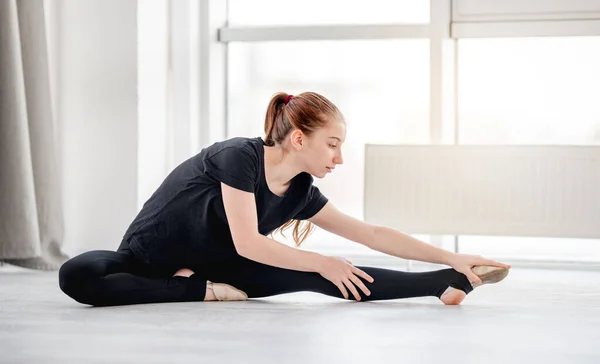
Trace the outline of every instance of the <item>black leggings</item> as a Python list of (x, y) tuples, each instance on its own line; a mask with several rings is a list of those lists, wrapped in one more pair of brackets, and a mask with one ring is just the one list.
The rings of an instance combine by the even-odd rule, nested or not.
[[(148, 265), (136, 259), (127, 246), (122, 244), (117, 251), (90, 251), (75, 257), (64, 263), (59, 272), (59, 284), (62, 291), (75, 300), (81, 303), (96, 306), (107, 306), (148, 303), (204, 301), (207, 281), (229, 284), (245, 292), (249, 298), (256, 298), (303, 291), (315, 292), (343, 299), (340, 289), (317, 273), (289, 270), (266, 265), (240, 257), (228, 262), (207, 263), (197, 267), (184, 266), (172, 267)], [(440, 297), (450, 285), (469, 294), (473, 289), (465, 275), (451, 268), (427, 272), (406, 272), (379, 268), (356, 266), (374, 278), (374, 282), (370, 283), (359, 277), (371, 292), (369, 297), (357, 288), (362, 301), (396, 299), (429, 296)], [(189, 277), (172, 276), (180, 268), (190, 268), (196, 273)], [(354, 300), (353, 295), (348, 291), (350, 300)]]

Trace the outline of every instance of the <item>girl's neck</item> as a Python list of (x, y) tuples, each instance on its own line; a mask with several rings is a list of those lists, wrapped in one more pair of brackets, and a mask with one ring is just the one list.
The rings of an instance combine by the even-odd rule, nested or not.
[(269, 186), (273, 191), (278, 190), (286, 189), (289, 187), (291, 180), (298, 174), (302, 172), (295, 162), (293, 155), (285, 151), (283, 147), (277, 145), (272, 147), (264, 146), (265, 155), (264, 156), (264, 161), (265, 175)]

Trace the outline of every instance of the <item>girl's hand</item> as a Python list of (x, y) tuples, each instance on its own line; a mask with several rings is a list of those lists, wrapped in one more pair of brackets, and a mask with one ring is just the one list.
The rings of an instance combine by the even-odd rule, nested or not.
[(345, 299), (348, 299), (348, 294), (347, 289), (351, 291), (358, 302), (362, 299), (357, 290), (356, 287), (360, 288), (369, 297), (370, 292), (358, 277), (360, 277), (373, 284), (374, 279), (363, 271), (353, 266), (351, 262), (343, 258), (337, 257), (323, 257), (325, 258), (320, 266), (319, 274), (336, 285), (340, 290)]
[(454, 254), (450, 259), (449, 265), (457, 271), (467, 276), (472, 285), (475, 284), (482, 284), (481, 279), (474, 273), (471, 270), (472, 267), (485, 265), (486, 266), (493, 266), (511, 269), (510, 265), (505, 264), (493, 261), (485, 258), (479, 255)]

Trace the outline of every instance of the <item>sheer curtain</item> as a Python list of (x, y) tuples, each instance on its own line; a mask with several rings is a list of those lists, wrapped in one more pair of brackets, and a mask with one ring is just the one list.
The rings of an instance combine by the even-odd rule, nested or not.
[(56, 146), (51, 104), (47, 46), (44, 13), (44, 3), (39, 1), (2, 0), (0, 4), (0, 199), (0, 259), (9, 263), (35, 269), (57, 269), (66, 258), (60, 251), (63, 239), (63, 221)]

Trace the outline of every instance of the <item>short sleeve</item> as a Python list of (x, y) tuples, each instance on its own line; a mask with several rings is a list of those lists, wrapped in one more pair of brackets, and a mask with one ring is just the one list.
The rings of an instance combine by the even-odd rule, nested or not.
[(228, 147), (208, 157), (203, 161), (205, 172), (222, 182), (230, 186), (248, 192), (254, 192), (258, 173), (258, 161), (257, 156), (247, 149), (243, 147)]
[(307, 220), (315, 215), (324, 207), (328, 200), (320, 191), (315, 185), (311, 185), (304, 206), (294, 217), (295, 220)]

